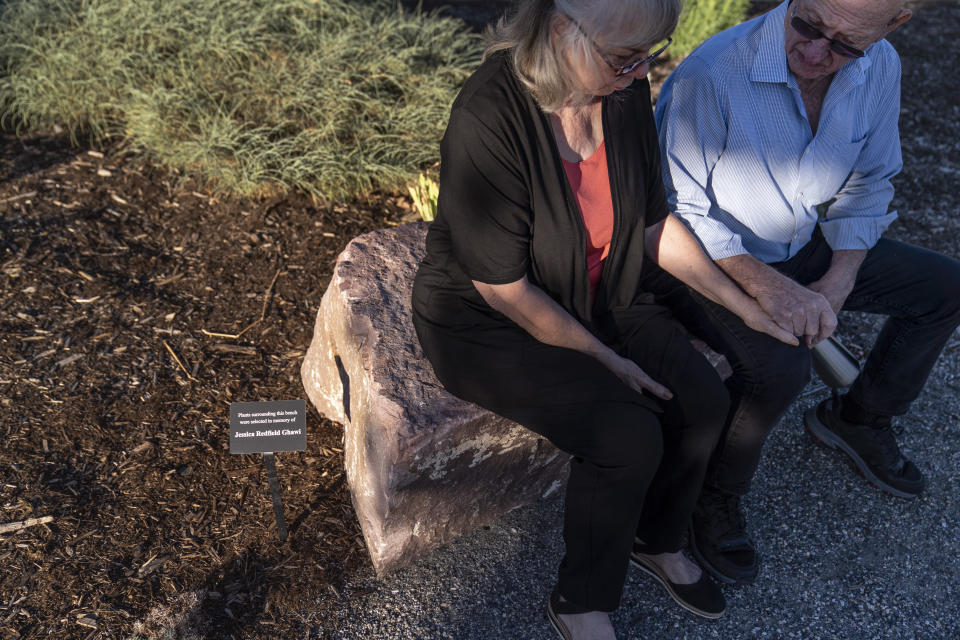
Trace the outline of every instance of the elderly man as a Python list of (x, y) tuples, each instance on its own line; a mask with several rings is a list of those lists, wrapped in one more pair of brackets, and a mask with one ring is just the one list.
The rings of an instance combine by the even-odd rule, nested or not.
[(696, 300), (702, 336), (730, 360), (735, 373), (728, 383), (734, 400), (691, 525), (691, 547), (706, 569), (726, 583), (753, 581), (759, 564), (739, 503), (755, 472), (766, 436), (810, 378), (810, 347), (831, 334), (841, 308), (889, 316), (857, 380), (838, 403), (828, 399), (806, 413), (805, 424), (819, 440), (848, 454), (870, 482), (899, 497), (917, 496), (926, 483), (919, 469), (901, 453), (891, 429), (891, 417), (903, 414), (919, 394), (939, 354), (960, 321), (960, 263), (943, 255), (880, 237), (898, 214), (887, 209), (894, 191), (889, 181), (902, 167), (898, 131), (900, 63), (897, 54), (884, 37), (911, 17), (899, 0), (790, 0), (768, 13), (712, 37), (682, 63), (664, 85), (656, 111), (671, 207), (697, 236), (711, 258), (788, 331), (805, 340), (795, 348), (750, 330), (732, 314), (705, 299)]

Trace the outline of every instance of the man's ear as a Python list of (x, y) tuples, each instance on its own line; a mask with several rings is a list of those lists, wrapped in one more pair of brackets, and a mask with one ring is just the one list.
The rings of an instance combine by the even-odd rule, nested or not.
[(885, 28), (884, 37), (909, 20), (912, 16), (912, 11), (902, 7), (896, 17), (891, 20)]

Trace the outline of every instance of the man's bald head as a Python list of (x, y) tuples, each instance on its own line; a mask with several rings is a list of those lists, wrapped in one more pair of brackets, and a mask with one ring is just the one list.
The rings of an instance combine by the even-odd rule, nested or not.
[(904, 11), (910, 12), (905, 9), (903, 0), (837, 0), (839, 3), (848, 5), (850, 9), (863, 16), (865, 20), (882, 27), (892, 22)]
[[(785, 47), (790, 69), (800, 79), (810, 81), (830, 77), (852, 59), (830, 49), (830, 40), (840, 42), (854, 49), (862, 51), (885, 36), (910, 18), (911, 12), (903, 7), (903, 0), (792, 0), (784, 24), (786, 32)], [(817, 38), (805, 37), (790, 25), (795, 16), (822, 33), (822, 37)]]

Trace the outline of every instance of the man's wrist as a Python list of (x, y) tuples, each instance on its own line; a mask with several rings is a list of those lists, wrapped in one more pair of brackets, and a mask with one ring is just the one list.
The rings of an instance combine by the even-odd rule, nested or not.
[(717, 265), (751, 297), (756, 298), (765, 295), (769, 295), (782, 288), (784, 279), (790, 280), (771, 267), (749, 254), (745, 253), (715, 261)]
[(830, 266), (827, 271), (821, 279), (839, 287), (848, 288), (852, 288), (861, 265), (867, 254), (867, 250), (834, 250)]

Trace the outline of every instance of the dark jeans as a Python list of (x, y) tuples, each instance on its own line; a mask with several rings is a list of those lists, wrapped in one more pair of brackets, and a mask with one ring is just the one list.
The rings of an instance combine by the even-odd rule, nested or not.
[(649, 553), (677, 551), (698, 496), (729, 407), (728, 393), (707, 360), (692, 348), (686, 333), (663, 307), (644, 304), (619, 322), (617, 352), (637, 362), (647, 373), (673, 391), (673, 400), (663, 401), (631, 390), (596, 359), (578, 352), (540, 343), (520, 328), (454, 333), (414, 314), (414, 321), (423, 350), (446, 389), (531, 429), (573, 456), (566, 492), (563, 534), (567, 550), (559, 568), (558, 589), (567, 600), (592, 610), (612, 611), (618, 607), (635, 535), (647, 543)]
[[(881, 239), (869, 252), (858, 273), (857, 281), (843, 308), (888, 316), (859, 376), (846, 396), (864, 411), (881, 416), (903, 415), (922, 389), (937, 358), (960, 321), (960, 261), (894, 240)], [(688, 306), (682, 320), (729, 361), (735, 373), (728, 381), (732, 404), (721, 441), (712, 459), (706, 484), (734, 494), (745, 495), (755, 472), (768, 434), (810, 378), (811, 352), (804, 346), (792, 347), (746, 327), (738, 316), (694, 293), (698, 305)], [(829, 268), (832, 252), (820, 233), (816, 233), (810, 243), (790, 260), (769, 265), (797, 281), (806, 285), (819, 279)]]

